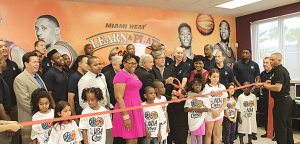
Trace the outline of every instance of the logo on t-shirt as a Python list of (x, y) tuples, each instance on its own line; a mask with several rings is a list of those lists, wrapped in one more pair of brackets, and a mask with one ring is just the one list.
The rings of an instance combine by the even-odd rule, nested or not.
[[(199, 108), (204, 107), (203, 101), (201, 100), (197, 100), (197, 102), (193, 100), (191, 102), (192, 107), (194, 107)], [(192, 113), (191, 111), (191, 118), (196, 119), (201, 117), (202, 115), (202, 113), (198, 113), (197, 111), (193, 111)]]
[(102, 126), (104, 125), (104, 119), (102, 117), (98, 117), (98, 118), (93, 117), (89, 119), (89, 124), (91, 128), (89, 128), (89, 130), (91, 137), (92, 141), (97, 142), (97, 141), (101, 141), (102, 138), (103, 128)]
[(75, 140), (76, 138), (76, 133), (74, 130), (70, 133), (71, 132), (66, 132), (63, 136), (63, 140), (66, 142), (71, 142)]
[(158, 116), (158, 112), (154, 111), (150, 112), (148, 111), (146, 112), (145, 113), (146, 125), (147, 129), (151, 132), (155, 132), (158, 127), (158, 119), (157, 121)]
[(225, 75), (229, 74), (227, 73), (229, 72), (225, 71)]
[(254, 66), (251, 66), (251, 69), (254, 69)]
[(227, 106), (228, 109), (234, 109), (236, 105), (236, 103), (228, 103)]
[(41, 128), (42, 126), (43, 130), (45, 130), (49, 129), (52, 125), (52, 123), (48, 123), (50, 122), (46, 123), (41, 123)]
[[(211, 108), (216, 109), (220, 108), (223, 102), (222, 93), (221, 92), (216, 94), (211, 95), (210, 101), (211, 105)], [(212, 91), (209, 93), (213, 93), (218, 91)]]
[(244, 110), (244, 117), (247, 118), (252, 117), (252, 115), (254, 111), (254, 103), (251, 99), (250, 101), (245, 101), (243, 102)]

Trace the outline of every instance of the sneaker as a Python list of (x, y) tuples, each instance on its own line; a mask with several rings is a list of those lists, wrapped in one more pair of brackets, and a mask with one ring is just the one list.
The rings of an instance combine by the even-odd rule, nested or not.
[(263, 134), (265, 135), (261, 135), (261, 138), (266, 138), (267, 136), (267, 134)]
[(254, 140), (257, 140), (256, 134), (255, 136), (254, 134), (252, 139)]
[(272, 140), (272, 141), (276, 141), (276, 140), (275, 136)]
[(234, 140), (237, 140), (238, 136), (238, 134), (236, 134), (234, 138)]

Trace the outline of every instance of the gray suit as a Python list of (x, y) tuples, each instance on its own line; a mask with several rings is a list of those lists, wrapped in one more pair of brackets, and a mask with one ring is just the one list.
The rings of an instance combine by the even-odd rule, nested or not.
[[(32, 92), (38, 88), (42, 88), (41, 87), (34, 77), (25, 69), (25, 70), (21, 73), (15, 78), (13, 86), (16, 97), (18, 108), (18, 122), (23, 122), (32, 121), (32, 107), (30, 104), (31, 100), (31, 96)], [(29, 133), (29, 137), (30, 139), (31, 126), (27, 126), (22, 129), (22, 142), (24, 138), (26, 138), (26, 141), (28, 140), (28, 131)], [(39, 78), (42, 82), (46, 90), (46, 86), (40, 76), (38, 76)], [(28, 142), (25, 142), (23, 142), (23, 144), (26, 143)], [(24, 134), (27, 134), (26, 137)]]

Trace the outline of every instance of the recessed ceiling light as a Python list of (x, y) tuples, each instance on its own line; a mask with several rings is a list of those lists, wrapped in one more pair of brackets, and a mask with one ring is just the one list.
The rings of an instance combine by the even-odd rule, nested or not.
[(233, 0), (216, 6), (217, 7), (223, 8), (232, 9), (246, 5), (251, 4), (262, 0)]

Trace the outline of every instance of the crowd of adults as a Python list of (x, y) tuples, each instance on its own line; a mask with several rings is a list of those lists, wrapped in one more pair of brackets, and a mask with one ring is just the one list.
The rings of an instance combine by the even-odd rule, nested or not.
[[(35, 51), (26, 53), (22, 58), (24, 65), (24, 70), (19, 70), (16, 63), (8, 59), (8, 48), (5, 42), (0, 40), (1, 55), (0, 56), (0, 80), (1, 84), (0, 88), (1, 92), (0, 101), (0, 120), (26, 122), (32, 120), (31, 93), (38, 88), (45, 88), (51, 96), (51, 104), (54, 108), (59, 101), (68, 101), (71, 107), (72, 115), (77, 115), (88, 106), (87, 102), (82, 99), (82, 90), (91, 87), (101, 88), (104, 100), (98, 101), (100, 105), (110, 110), (138, 106), (145, 100), (144, 95), (146, 87), (151, 85), (153, 81), (158, 80), (164, 83), (166, 90), (166, 95), (167, 100), (174, 100), (179, 98), (171, 93), (174, 91), (182, 92), (171, 85), (174, 77), (178, 79), (183, 87), (187, 87), (188, 83), (192, 81), (195, 74), (201, 73), (203, 82), (206, 82), (208, 77), (208, 71), (213, 68), (217, 68), (220, 73), (220, 83), (225, 84), (232, 83), (239, 87), (246, 81), (253, 83), (258, 87), (265, 86), (263, 87), (275, 92), (271, 93), (275, 101), (275, 107), (278, 111), (274, 111), (274, 125), (276, 135), (280, 135), (277, 139), (278, 143), (291, 143), (291, 126), (289, 120), (290, 108), (280, 109), (283, 105), (277, 101), (283, 101), (286, 105), (290, 105), (289, 88), (289, 74), (281, 64), (282, 56), (278, 53), (264, 59), (264, 70), (261, 74), (257, 63), (251, 60), (251, 49), (245, 48), (242, 53), (242, 59), (229, 66), (223, 63), (227, 55), (222, 51), (215, 51), (212, 45), (208, 44), (204, 46), (204, 52), (205, 56), (199, 55), (193, 55), (192, 59), (186, 56), (186, 47), (176, 47), (174, 50), (173, 59), (167, 56), (164, 45), (157, 41), (153, 42), (151, 46), (152, 53), (137, 57), (135, 54), (135, 47), (131, 44), (127, 45), (126, 49), (127, 53), (123, 57), (114, 52), (110, 53), (108, 59), (110, 64), (102, 68), (101, 62), (98, 57), (93, 55), (94, 52), (91, 43), (84, 46), (85, 55), (78, 56), (73, 66), (69, 69), (70, 63), (70, 56), (60, 53), (54, 49), (48, 52), (46, 57), (46, 45), (44, 41), (40, 40), (35, 43)], [(131, 143), (138, 143), (138, 137), (143, 137), (143, 129), (145, 129), (143, 113), (138, 110), (126, 111), (112, 115), (113, 127), (107, 134), (106, 143), (110, 144)], [(187, 114), (184, 110), (184, 101), (177, 103), (172, 103), (168, 105), (168, 114), (170, 130), (168, 138), (168, 143), (185, 144), (188, 136), (188, 125)], [(0, 138), (1, 142), (19, 143), (19, 134), (23, 144), (33, 143), (30, 138), (31, 130), (31, 126), (27, 126), (22, 129), (20, 134), (10, 130), (1, 133)], [(272, 79), (271, 86), (263, 85), (258, 82), (263, 82)], [(276, 71), (277, 69), (286, 73), (286, 75)], [(267, 95), (267, 90), (264, 90), (262, 94)], [(243, 92), (237, 90), (237, 96)], [(253, 92), (255, 93), (255, 86), (253, 86)], [(280, 115), (285, 113), (284, 118)], [(74, 120), (78, 123), (78, 119)], [(272, 67), (270, 64), (271, 59)]]

